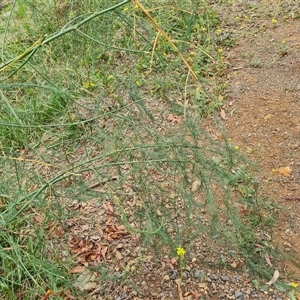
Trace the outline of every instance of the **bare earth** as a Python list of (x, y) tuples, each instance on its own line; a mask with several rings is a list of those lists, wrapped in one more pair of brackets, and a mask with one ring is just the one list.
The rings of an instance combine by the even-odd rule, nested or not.
[[(236, 145), (240, 146), (242, 150), (253, 152), (252, 158), (261, 164), (260, 188), (264, 187), (264, 193), (272, 197), (282, 208), (274, 236), (280, 241), (281, 246), (287, 250), (297, 254), (299, 258), (300, 227), (299, 207), (300, 199), (300, 68), (300, 23), (298, 19), (274, 27), (246, 38), (240, 38), (237, 45), (228, 53), (230, 86), (229, 101), (234, 103), (226, 109), (228, 118), (225, 122), (228, 134)], [(286, 262), (288, 270), (294, 272), (296, 277), (300, 280), (300, 269)], [(258, 155), (258, 148), (262, 152)], [(260, 65), (255, 67), (255, 62)]]

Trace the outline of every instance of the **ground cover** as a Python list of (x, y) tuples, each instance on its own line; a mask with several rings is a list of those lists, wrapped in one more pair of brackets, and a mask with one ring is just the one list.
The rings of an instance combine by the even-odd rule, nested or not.
[[(237, 102), (229, 93), (238, 84), (234, 79), (240, 72), (252, 70), (261, 76), (266, 57), (250, 53), (249, 65), (233, 66), (231, 53), (238, 55), (237, 41), (247, 42), (260, 33), (276, 32), (284, 18), (291, 20), (297, 16), (295, 5), (291, 2), (268, 12), (266, 4), (212, 3), (201, 1), (150, 1), (143, 3), (136, 1), (73, 1), (48, 3), (16, 1), (3, 7), (1, 13), (2, 44), (1, 59), (1, 120), (0, 124), (1, 146), (1, 289), (4, 299), (249, 299), (282, 299), (296, 297), (296, 283), (291, 286), (292, 274), (281, 264), (284, 251), (282, 240), (273, 238), (281, 229), (277, 217), (284, 210), (269, 195), (269, 191), (261, 182), (272, 183), (274, 178), (266, 180), (258, 165), (264, 152), (257, 142), (248, 154), (239, 137), (252, 125), (246, 100)], [(289, 47), (296, 35), (289, 39), (272, 41), (272, 45), (282, 55), (297, 55)], [(236, 119), (245, 107), (249, 127), (236, 130)], [(277, 269), (282, 279), (266, 285)], [(227, 134), (216, 113), (226, 120)], [(294, 181), (297, 185), (297, 168), (293, 167)], [(284, 195), (294, 201), (298, 195)], [(279, 167), (276, 163), (272, 168), (278, 172)], [(284, 237), (295, 235), (290, 230)], [(242, 59), (249, 57), (242, 51)], [(259, 28), (252, 31), (253, 23)], [(291, 215), (285, 212), (286, 221)], [(296, 155), (293, 165), (298, 165)], [(281, 166), (292, 164), (289, 160)], [(269, 163), (264, 170), (269, 173)]]

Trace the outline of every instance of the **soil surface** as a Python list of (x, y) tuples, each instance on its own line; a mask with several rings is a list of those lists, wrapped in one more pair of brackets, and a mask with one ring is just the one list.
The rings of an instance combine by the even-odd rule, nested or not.
[[(281, 209), (271, 242), (296, 257), (296, 262), (300, 260), (299, 248), (300, 242), (300, 217), (298, 212), (300, 201), (300, 21), (293, 18), (294, 8), (298, 1), (287, 1), (286, 10), (289, 17), (285, 19), (268, 14), (268, 1), (240, 1), (240, 3), (222, 10), (227, 27), (223, 33), (225, 38), (233, 32), (237, 38), (233, 47), (224, 51), (224, 59), (228, 66), (227, 75), (227, 99), (221, 113), (228, 136), (239, 149), (260, 165), (259, 180), (259, 191), (262, 197), (272, 197)], [(88, 295), (85, 299), (112, 299), (116, 300), (135, 299), (165, 299), (194, 300), (241, 299), (282, 300), (289, 299), (288, 292), (277, 290), (274, 286), (263, 285), (251, 277), (242, 258), (235, 253), (230, 256), (219, 246), (213, 244), (213, 238), (203, 235), (186, 254), (182, 269), (178, 258), (153, 251), (145, 252), (138, 237), (127, 232), (110, 202), (100, 204), (97, 199), (84, 203), (74, 201), (68, 208), (76, 216), (69, 220), (65, 228), (57, 226), (52, 231), (54, 247), (61, 249), (61, 261), (64, 261), (70, 252), (77, 264), (70, 272), (74, 277), (74, 287)], [(285, 258), (280, 269), (280, 279), (285, 282), (292, 282), (300, 283), (300, 268)], [(101, 263), (104, 265), (103, 274), (88, 267)], [(221, 258), (227, 267), (213, 265)], [(63, 292), (65, 299), (76, 299), (72, 294)], [(250, 11), (247, 5), (258, 6), (260, 11)], [(277, 9), (271, 7), (272, 12)]]
[[(230, 67), (229, 77), (230, 81), (229, 101), (232, 105), (228, 105), (225, 124), (228, 134), (235, 144), (239, 146), (241, 150), (253, 152), (252, 159), (258, 161), (261, 168), (260, 189), (266, 194), (274, 199), (282, 209), (279, 218), (274, 236), (278, 238), (281, 246), (299, 257), (300, 231), (299, 202), (300, 198), (300, 51), (300, 20), (285, 21), (280, 25), (267, 29), (238, 40), (238, 44), (230, 50), (227, 57)], [(287, 263), (287, 269), (300, 279), (300, 269)], [(260, 149), (259, 158), (254, 149)]]

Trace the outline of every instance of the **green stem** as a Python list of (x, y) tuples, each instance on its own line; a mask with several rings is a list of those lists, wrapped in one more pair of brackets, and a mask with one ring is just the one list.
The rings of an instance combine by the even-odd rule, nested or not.
[(4, 70), (8, 66), (13, 64), (19, 60), (29, 55), (33, 52), (34, 52), (41, 46), (45, 45), (62, 36), (68, 33), (76, 30), (80, 27), (86, 23), (99, 16), (103, 14), (113, 10), (131, 1), (132, 0), (125, 0), (121, 2), (104, 10), (95, 13), (74, 25), (66, 29), (60, 31), (47, 38), (40, 42), (38, 42), (30, 49), (29, 47), (30, 51), (26, 50), (24, 53), (19, 56), (19, 59), (14, 58), (5, 63), (3, 63), (0, 67), (0, 71)]
[(182, 258), (180, 255), (180, 284), (182, 284), (182, 275), (183, 263)]

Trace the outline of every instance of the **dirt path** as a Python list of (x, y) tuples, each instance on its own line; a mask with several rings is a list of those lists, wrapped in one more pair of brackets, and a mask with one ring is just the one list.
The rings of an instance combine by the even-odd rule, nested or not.
[[(274, 236), (279, 240), (282, 247), (289, 252), (296, 254), (300, 258), (299, 250), (300, 242), (300, 218), (299, 214), (300, 194), (300, 48), (300, 20), (286, 21), (274, 21), (273, 26), (248, 35), (246, 38), (239, 36), (237, 45), (230, 50), (227, 57), (230, 66), (229, 73), (230, 86), (228, 95), (231, 106), (227, 104), (225, 124), (227, 128), (228, 136), (232, 138), (233, 143), (239, 146), (242, 151), (249, 152), (253, 160), (258, 161), (261, 165), (262, 172), (259, 184), (263, 194), (270, 196), (282, 207)], [(295, 272), (296, 279), (300, 280), (300, 269), (290, 263), (286, 263), (288, 271)]]

